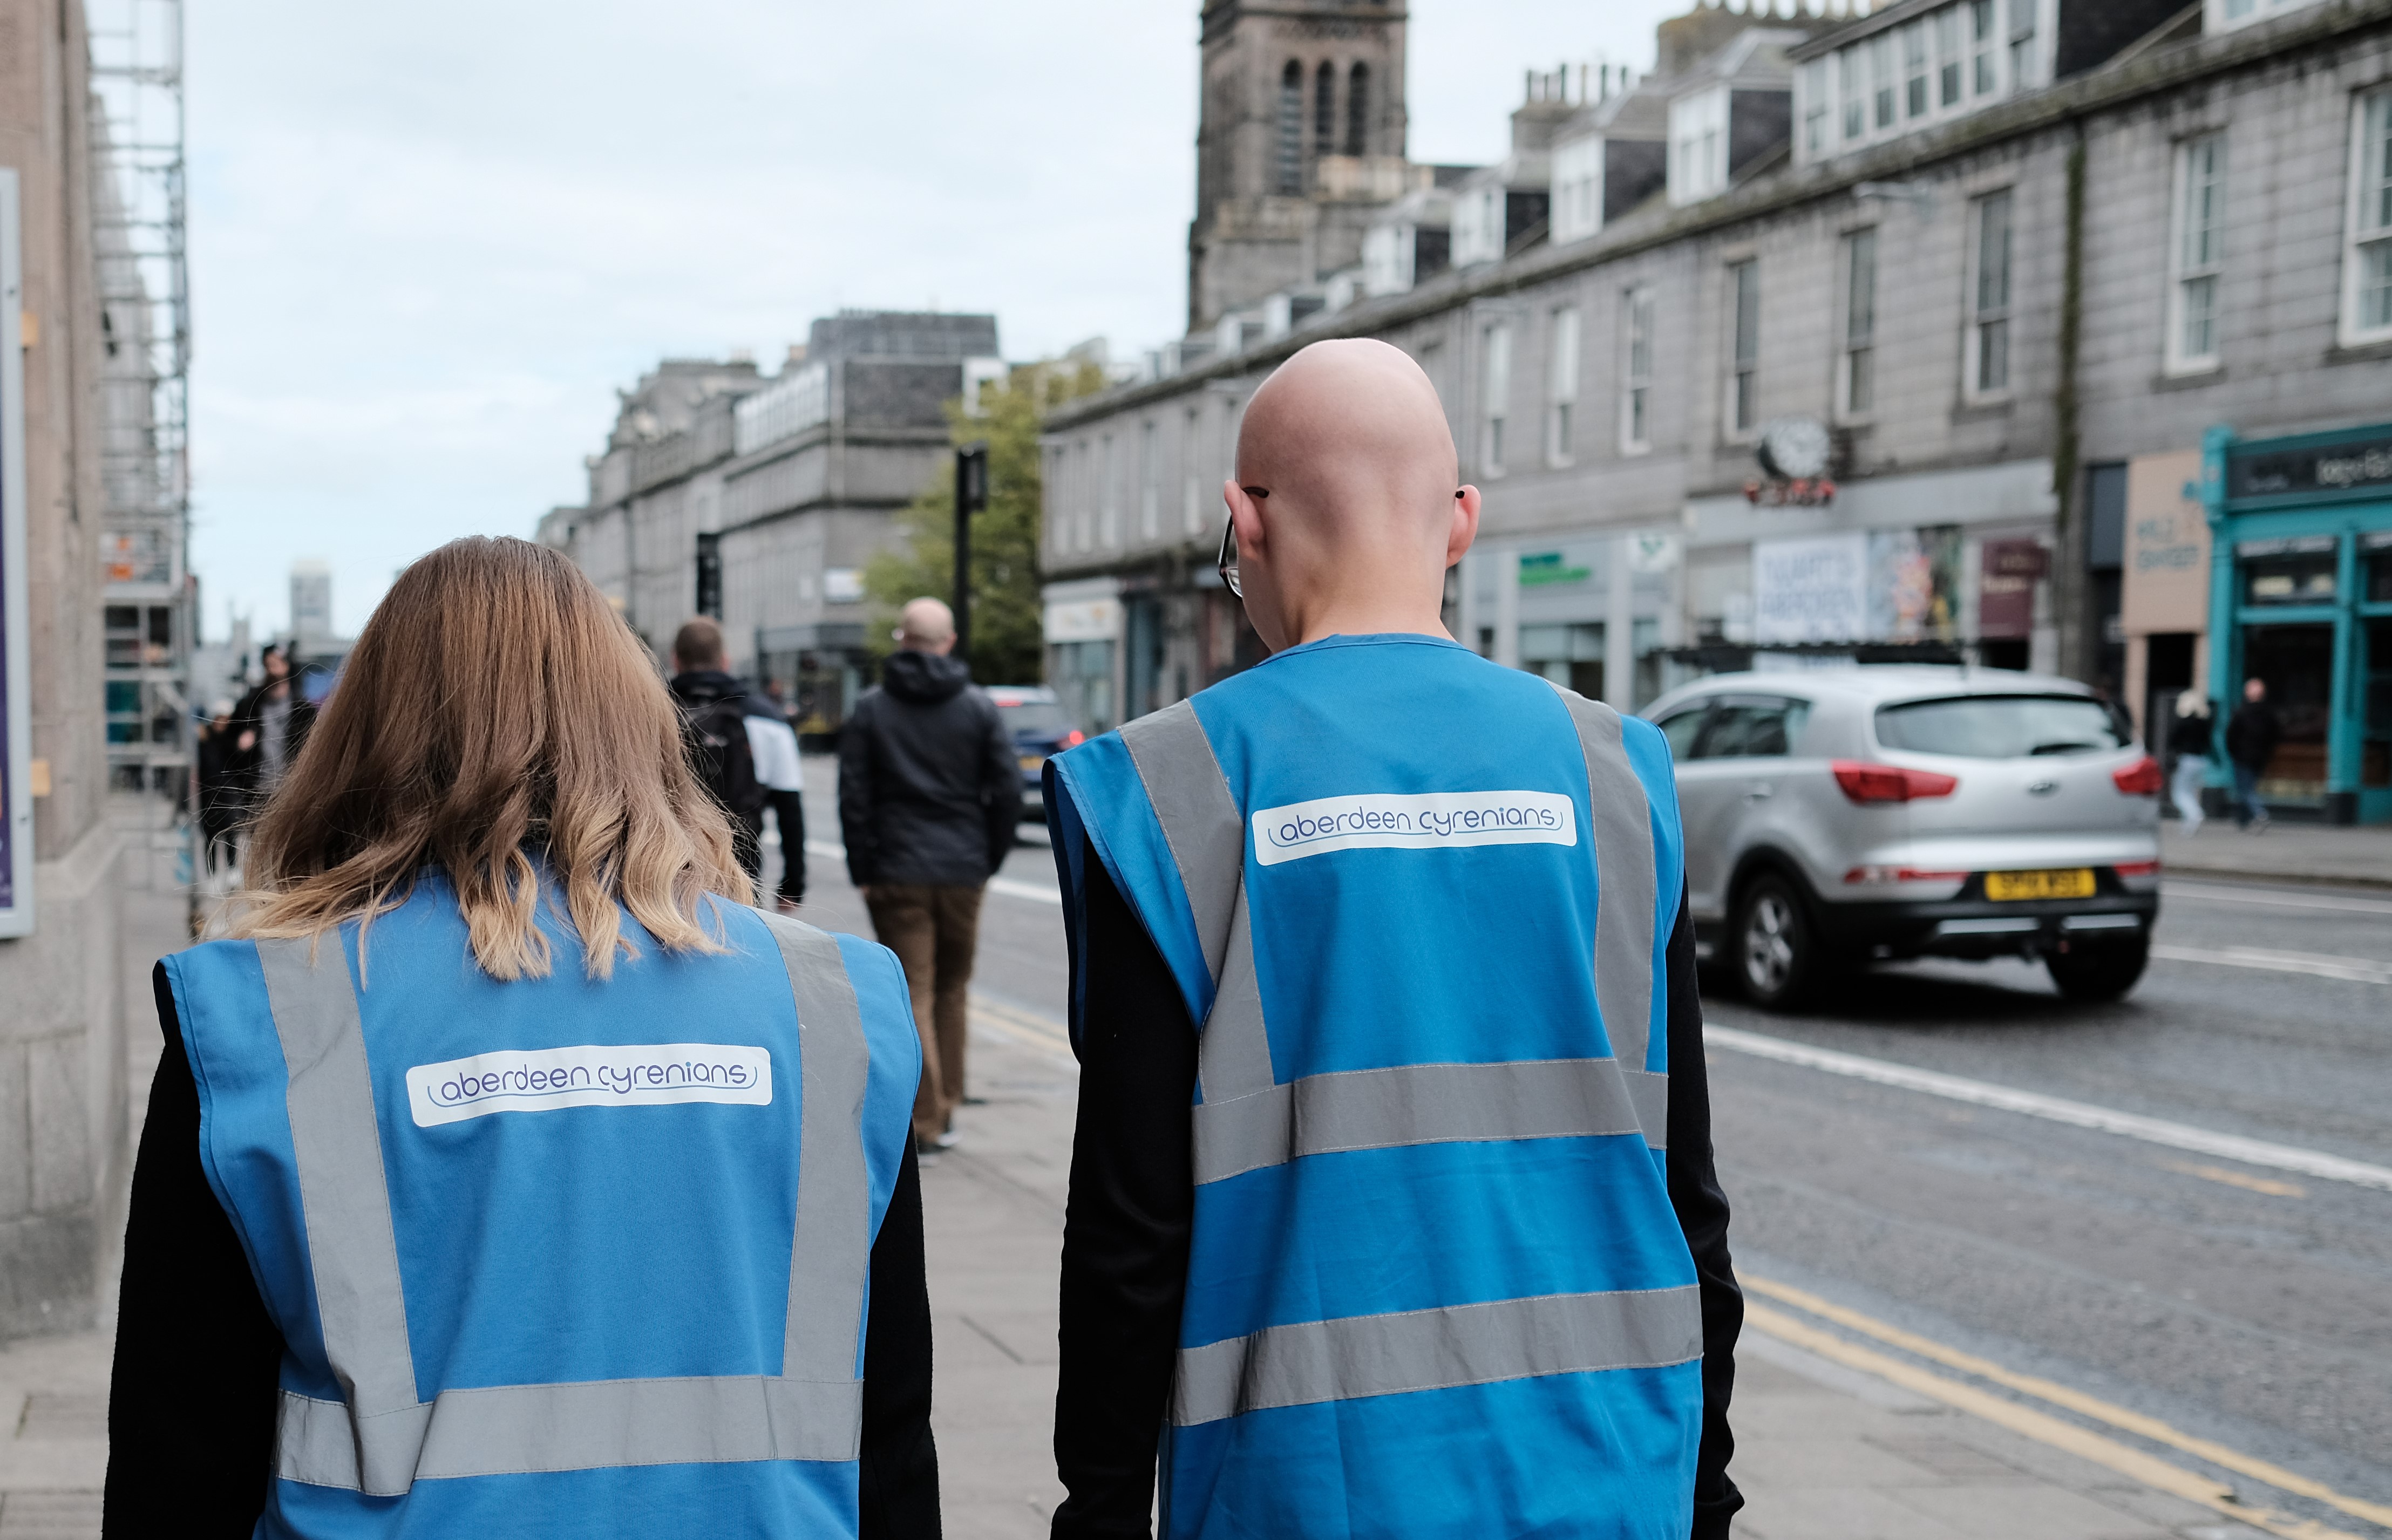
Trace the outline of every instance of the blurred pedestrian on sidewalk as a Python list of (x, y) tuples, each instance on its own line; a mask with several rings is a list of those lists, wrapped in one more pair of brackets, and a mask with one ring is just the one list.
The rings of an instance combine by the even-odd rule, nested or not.
[(926, 1154), (956, 1143), (954, 1110), (967, 1101), (968, 998), (982, 890), (1015, 842), (1020, 798), (1018, 760), (996, 707), (951, 653), (956, 640), (951, 609), (934, 598), (920, 598), (904, 605), (881, 685), (863, 694), (842, 728), (839, 747), (839, 811), (850, 876), (865, 899), (878, 938), (903, 960), (924, 1046), (925, 1068), (914, 1119), (917, 1145)]
[(195, 733), (195, 767), (198, 788), (198, 812), (204, 848), (203, 873), (211, 876), (234, 865), (237, 860), (236, 836), (242, 807), (242, 792), (237, 772), (239, 731), (234, 724), (235, 704), (228, 697), (212, 704), (208, 718)]
[(2264, 833), (2270, 818), (2256, 789), (2281, 742), (2282, 733), (2280, 718), (2268, 701), (2266, 682), (2256, 677), (2246, 679), (2243, 703), (2225, 726), (2225, 748), (2232, 769), (2238, 828)]
[(232, 770), (250, 810), (264, 806), (305, 746), (318, 711), (297, 684), (286, 649), (278, 644), (268, 644), (259, 655), (265, 679), (243, 698), (233, 713), (235, 733)]
[(1460, 486), (1444, 408), (1419, 366), (1384, 343), (1316, 343), (1266, 381), (1242, 415), (1220, 567), (1272, 657), (1218, 685), (1048, 761), (1046, 783), (1072, 951), (1072, 1031), (1083, 1069), (1063, 1257), (1056, 1457), (1069, 1497), (1052, 1521), (1057, 1540), (1145, 1534), (1161, 1458), (1163, 1526), (1176, 1540), (1462, 1540), (1520, 1535), (1724, 1537), (1741, 1499), (1727, 1475), (1733, 1353), (1742, 1312), (1713, 1166), (1695, 953), (1670, 752), (1658, 729), (1458, 646), (1440, 622), (1447, 575), (1476, 537), (1480, 495)]
[[(798, 737), (776, 696), (768, 686), (748, 690), (745, 695), (746, 724), (763, 807), (773, 811), (784, 863), (774, 899), (782, 912), (794, 912), (802, 903), (806, 881), (805, 824), (802, 802), (802, 762)], [(761, 809), (749, 835), (760, 854)]]
[(2196, 835), (2205, 819), (2202, 802), (2216, 724), (2208, 701), (2198, 688), (2185, 690), (2177, 700), (2175, 718), (2169, 729), (2169, 747), (2177, 755), (2172, 788), (2173, 800), (2187, 835)]
[(753, 882), (761, 878), (760, 828), (766, 793), (756, 765), (744, 686), (725, 671), (725, 649), (720, 623), (702, 615), (690, 619), (677, 631), (672, 649), (676, 672), (670, 683), (672, 696), (681, 708), (687, 747), (698, 781), (731, 818), (737, 862)]
[(641, 643), (566, 556), (528, 541), (474, 537), (445, 546), (403, 572), (348, 656), (344, 683), (254, 829), (241, 938), (209, 942), (162, 962), (153, 980), (165, 1041), (133, 1180), (110, 1401), (104, 1535), (135, 1536), (713, 1536), (937, 1540), (940, 1524), (918, 1182), (905, 1123), (919, 1062), (900, 968), (884, 949), (751, 910), (724, 816), (693, 782), (675, 709)]

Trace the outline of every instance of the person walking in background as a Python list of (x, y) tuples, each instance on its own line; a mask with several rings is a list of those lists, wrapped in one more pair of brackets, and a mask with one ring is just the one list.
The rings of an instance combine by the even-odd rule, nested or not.
[(2243, 702), (2225, 726), (2225, 747), (2233, 776), (2238, 827), (2249, 832), (2265, 833), (2270, 818), (2257, 794), (2257, 786), (2283, 735), (2280, 718), (2267, 699), (2268, 692), (2264, 679), (2255, 677), (2245, 680)]
[(297, 686), (285, 648), (269, 643), (259, 655), (266, 679), (245, 696), (233, 712), (234, 738), (233, 773), (239, 781), (248, 808), (263, 807), (305, 746), (318, 711)]
[(725, 671), (725, 651), (721, 626), (703, 615), (688, 621), (677, 631), (672, 649), (676, 672), (670, 682), (671, 694), (682, 711), (687, 747), (698, 781), (732, 819), (736, 859), (752, 882), (761, 878), (760, 827), (766, 794), (757, 768), (743, 684)]
[(1713, 1162), (1695, 947), (1670, 749), (1657, 728), (1456, 644), (1439, 619), (1448, 574), (1476, 537), (1480, 494), (1459, 480), (1445, 409), (1419, 365), (1387, 343), (1347, 340), (1301, 350), (1254, 393), (1239, 430), (1221, 574), (1272, 655), (1254, 668), (1047, 761), (1045, 783), (1072, 951), (1071, 1034), (1082, 1068), (1062, 1262), (1055, 1457), (1069, 1496), (1051, 1521), (1055, 1540), (1147, 1534), (1161, 1453), (1163, 1532), (1177, 1540), (1477, 1540), (1481, 1535), (1724, 1540), (1737, 1508), (1727, 1414), (1742, 1308)]
[(237, 769), (239, 757), (236, 748), (239, 732), (234, 724), (235, 704), (228, 698), (216, 700), (210, 707), (209, 718), (194, 734), (199, 819), (204, 848), (202, 872), (209, 876), (231, 868), (237, 861), (236, 832), (240, 823), (242, 797)]
[(802, 802), (802, 763), (798, 738), (775, 695), (767, 687), (748, 690), (745, 694), (746, 726), (762, 804), (748, 835), (760, 857), (763, 809), (770, 809), (776, 824), (783, 864), (774, 899), (783, 912), (793, 912), (803, 901), (806, 878), (805, 825)]
[(207, 942), (162, 962), (153, 981), (164, 1043), (133, 1177), (110, 1407), (105, 1537), (332, 1537), (756, 1536), (770, 1540), (937, 1540), (940, 1529), (919, 1186), (906, 1123), (919, 1061), (900, 967), (884, 949), (752, 909), (725, 818), (693, 781), (677, 714), (643, 645), (566, 556), (526, 540), (469, 537), (409, 566), (365, 627), (318, 727), (254, 826), (239, 938)]
[(2216, 724), (2206, 697), (2196, 688), (2184, 691), (2176, 701), (2176, 715), (2169, 732), (2169, 747), (2177, 755), (2172, 784), (2172, 798), (2187, 836), (2195, 835), (2205, 820), (2202, 801)]
[(864, 898), (878, 936), (904, 963), (926, 1063), (914, 1118), (917, 1145), (926, 1153), (955, 1144), (954, 1111), (965, 1102), (968, 997), (983, 887), (1013, 846), (1020, 814), (1020, 774), (1015, 752), (994, 703), (970, 681), (967, 666), (949, 655), (956, 641), (952, 611), (936, 599), (921, 598), (905, 604), (879, 686), (864, 693), (842, 728), (839, 745), (839, 812), (850, 876)]

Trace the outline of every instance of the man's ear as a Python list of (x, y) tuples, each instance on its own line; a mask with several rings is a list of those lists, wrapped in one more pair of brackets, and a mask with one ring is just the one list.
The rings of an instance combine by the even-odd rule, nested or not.
[(1445, 563), (1450, 568), (1459, 563), (1474, 542), (1479, 527), (1482, 502), (1480, 491), (1474, 485), (1463, 485), (1455, 497)]
[(1224, 498), (1237, 533), (1237, 542), (1242, 554), (1266, 549), (1267, 536), (1261, 516), (1259, 503), (1232, 477), (1224, 482)]

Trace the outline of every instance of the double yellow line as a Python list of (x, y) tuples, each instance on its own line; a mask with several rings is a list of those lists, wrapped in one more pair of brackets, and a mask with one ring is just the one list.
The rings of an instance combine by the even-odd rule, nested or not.
[(1908, 1353), (2005, 1388), (2386, 1528), (2392, 1528), (2392, 1506), (2350, 1496), (2297, 1473), (2048, 1379), (2022, 1374), (1876, 1319), (1790, 1286), (1742, 1273), (1748, 1323), (1783, 1341), (1835, 1362), (1870, 1374), (2287, 1540), (2359, 1540), (2344, 1531), (2237, 1501), (2231, 1488), (2194, 1471), (2051, 1414), (1894, 1358), (1748, 1298), (1762, 1296)]

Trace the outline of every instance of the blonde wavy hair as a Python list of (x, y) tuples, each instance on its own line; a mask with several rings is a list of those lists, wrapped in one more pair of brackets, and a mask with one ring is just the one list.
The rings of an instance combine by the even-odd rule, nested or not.
[(551, 942), (535, 920), (541, 901), (554, 901), (582, 942), (586, 974), (608, 978), (618, 955), (638, 955), (619, 921), (625, 909), (670, 952), (725, 951), (704, 912), (708, 894), (748, 904), (754, 888), (735, 861), (728, 818), (689, 770), (677, 710), (645, 650), (592, 582), (560, 552), (518, 538), (473, 537), (451, 542), (410, 565), (374, 613), (302, 751), (257, 820), (251, 839), (245, 908), (230, 929), (238, 937), (317, 938), (352, 918), (366, 923), (401, 904), (427, 868), (440, 867), (453, 885), (478, 966), (501, 981), (550, 975)]

